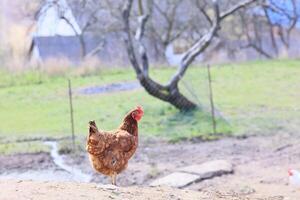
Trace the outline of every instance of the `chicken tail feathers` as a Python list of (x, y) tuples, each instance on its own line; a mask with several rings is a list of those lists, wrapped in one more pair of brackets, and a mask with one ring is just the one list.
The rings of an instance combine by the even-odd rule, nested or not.
[(96, 125), (95, 121), (90, 121), (89, 124), (89, 135), (94, 134), (92, 133), (97, 133), (98, 131), (98, 129)]
[(105, 147), (104, 138), (105, 137), (101, 134), (99, 134), (99, 131), (96, 125), (95, 121), (90, 121), (89, 124), (89, 134), (87, 138), (86, 145), (86, 150), (91, 154), (96, 156), (100, 155), (103, 151)]

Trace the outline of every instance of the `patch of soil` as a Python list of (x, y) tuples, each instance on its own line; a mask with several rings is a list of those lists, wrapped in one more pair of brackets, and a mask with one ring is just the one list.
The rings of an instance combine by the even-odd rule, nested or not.
[(106, 85), (100, 86), (95, 86), (83, 88), (78, 90), (78, 93), (81, 94), (87, 95), (100, 94), (114, 92), (127, 91), (136, 89), (141, 88), (141, 86), (138, 82), (134, 81), (135, 82), (126, 82), (114, 83)]
[(28, 170), (40, 170), (52, 168), (55, 168), (55, 165), (49, 153), (36, 153), (32, 154), (28, 153), (23, 153), (25, 154), (5, 155), (0, 155), (0, 174), (3, 173), (10, 171), (15, 171), (22, 172)]
[[(300, 191), (288, 185), (288, 179), (287, 170), (290, 168), (300, 169), (300, 135), (280, 134), (271, 136), (261, 136), (249, 137), (241, 139), (235, 138), (226, 138), (221, 140), (208, 142), (184, 142), (173, 144), (160, 141), (142, 141), (134, 157), (129, 162), (128, 168), (117, 177), (117, 184), (122, 187), (138, 185), (141, 186), (147, 186), (155, 179), (176, 171), (181, 167), (205, 162), (218, 159), (224, 159), (229, 161), (233, 164), (235, 169), (234, 174), (230, 174), (203, 181), (190, 185), (185, 188), (204, 193), (212, 194), (216, 196), (225, 196), (224, 199), (250, 199), (265, 197), (270, 200), (278, 200), (283, 199), (296, 200), (300, 200)], [(66, 156), (65, 160), (70, 166), (74, 166), (89, 174), (93, 174), (92, 182), (105, 184), (110, 183), (110, 179), (102, 175), (95, 173), (91, 167), (86, 152), (83, 152), (75, 156)], [(7, 168), (11, 167), (16, 170), (19, 166), (22, 170), (23, 166), (15, 161), (5, 167)], [(15, 158), (20, 162), (26, 163), (28, 158), (25, 155)], [(49, 156), (42, 165), (52, 167), (53, 163), (48, 160)], [(3, 162), (8, 162), (7, 158), (0, 160), (0, 169)], [(32, 168), (40, 162), (28, 162), (33, 163)], [(31, 164), (26, 165), (31, 167)]]
[[(253, 199), (262, 195), (275, 199), (282, 199), (287, 198), (296, 200), (300, 199), (300, 192), (288, 185), (288, 176), (287, 172), (289, 168), (300, 169), (300, 136), (296, 135), (282, 134), (273, 136), (261, 136), (249, 137), (240, 139), (236, 138), (228, 138), (216, 141), (196, 143), (192, 142), (185, 142), (174, 144), (163, 142), (142, 142), (139, 147), (134, 157), (129, 163), (127, 170), (120, 174), (117, 179), (120, 186), (142, 185), (146, 186), (157, 178), (167, 175), (178, 170), (178, 168), (194, 164), (198, 164), (217, 159), (224, 159), (233, 163), (235, 170), (234, 174), (226, 175), (203, 181), (190, 185), (186, 188), (199, 191), (211, 192), (214, 191), (226, 196), (236, 196)], [(95, 173), (89, 165), (89, 161), (85, 152), (80, 156), (68, 160), (69, 164), (77, 163), (80, 168), (87, 173), (94, 173), (93, 177), (93, 181), (99, 183), (110, 183), (110, 179), (102, 175)]]

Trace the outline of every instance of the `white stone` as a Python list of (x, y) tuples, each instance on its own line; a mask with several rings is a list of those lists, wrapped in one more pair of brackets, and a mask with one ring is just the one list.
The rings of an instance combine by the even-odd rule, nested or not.
[(165, 186), (176, 187), (180, 188), (190, 184), (198, 180), (201, 177), (198, 175), (192, 174), (180, 172), (176, 172), (156, 180), (151, 183), (150, 186)]
[(200, 176), (200, 179), (205, 179), (210, 178), (215, 176), (219, 176), (225, 174), (231, 173), (233, 172), (233, 168), (232, 164), (227, 161), (223, 160), (216, 160), (214, 161), (206, 162), (202, 164), (198, 165), (193, 165), (189, 166), (179, 169), (179, 171), (187, 173), (189, 173)]
[(106, 184), (99, 184), (95, 187), (98, 189), (114, 190), (118, 189), (119, 188), (115, 185), (109, 184), (104, 185)]

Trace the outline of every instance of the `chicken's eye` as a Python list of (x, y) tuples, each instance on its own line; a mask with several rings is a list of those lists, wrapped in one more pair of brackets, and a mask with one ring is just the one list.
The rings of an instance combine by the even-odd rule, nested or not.
[(134, 119), (137, 113), (136, 112), (132, 112), (132, 116)]

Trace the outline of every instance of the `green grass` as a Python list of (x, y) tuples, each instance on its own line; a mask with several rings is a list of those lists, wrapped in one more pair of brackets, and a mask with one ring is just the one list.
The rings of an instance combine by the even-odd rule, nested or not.
[[(187, 113), (181, 113), (171, 106), (150, 96), (142, 89), (130, 91), (97, 95), (83, 95), (76, 92), (80, 88), (122, 81), (130, 81), (135, 80), (135, 75), (132, 69), (123, 69), (103, 70), (92, 76), (81, 77), (77, 76), (50, 76), (29, 71), (24, 74), (12, 75), (4, 71), (0, 71), (0, 138), (12, 139), (16, 138), (37, 137), (43, 136), (48, 137), (58, 137), (70, 135), (69, 105), (67, 91), (67, 79), (71, 78), (74, 91), (74, 114), (76, 135), (83, 136), (87, 134), (87, 122), (95, 119), (100, 129), (112, 129), (118, 126), (126, 112), (137, 105), (144, 105), (145, 115), (140, 125), (140, 131), (141, 137), (159, 137), (175, 141), (184, 138), (199, 137), (207, 139), (213, 139), (209, 109), (207, 74), (206, 68), (194, 66), (188, 70), (180, 86), (181, 90), (192, 100), (197, 101), (187, 90), (186, 86), (192, 89), (197, 95), (204, 109), (204, 113), (199, 111)], [(254, 134), (271, 133), (283, 128), (287, 129), (294, 124), (295, 120), (300, 119), (300, 80), (300, 61), (292, 60), (279, 60), (275, 61), (263, 61), (212, 67), (213, 88), (216, 106), (225, 118), (229, 124), (218, 118), (218, 133), (223, 135), (234, 134)], [(176, 69), (168, 68), (156, 68), (151, 70), (151, 77), (162, 82), (166, 82)]]
[[(300, 105), (300, 61), (292, 60), (282, 60), (278, 61), (273, 61), (255, 62), (222, 66), (218, 66), (212, 69), (214, 94), (217, 107), (232, 124), (235, 133), (239, 134), (244, 133), (256, 134), (271, 133), (276, 129), (284, 128), (289, 129), (289, 126), (299, 122), (300, 112), (299, 113)], [(195, 73), (189, 71), (190, 76), (195, 76), (191, 78), (194, 88), (198, 84), (201, 88), (199, 91), (200, 96), (204, 97), (202, 101), (204, 105), (208, 105), (207, 90), (204, 82), (206, 73), (202, 71), (203, 75), (198, 80)]]

